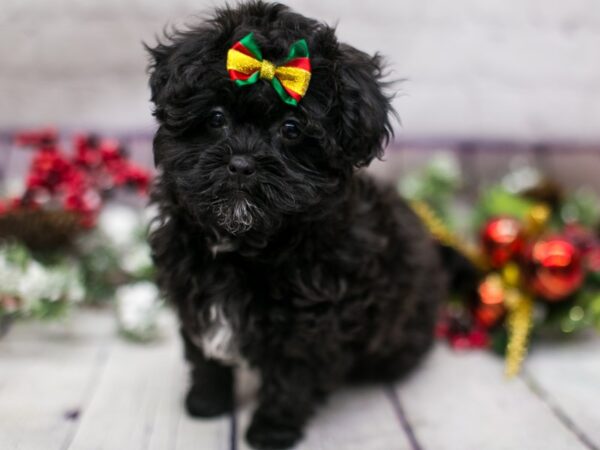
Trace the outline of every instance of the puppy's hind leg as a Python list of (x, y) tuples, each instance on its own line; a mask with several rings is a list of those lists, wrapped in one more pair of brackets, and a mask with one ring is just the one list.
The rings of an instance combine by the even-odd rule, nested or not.
[(378, 382), (383, 382), (387, 383), (401, 380), (417, 367), (424, 357), (433, 342), (433, 337), (432, 333), (428, 334), (424, 333), (419, 338), (398, 347), (392, 352), (365, 356), (359, 360), (348, 374), (347, 381), (353, 384), (358, 384)]
[(190, 339), (182, 329), (181, 333), (183, 340), (186, 360), (191, 364), (191, 385), (186, 396), (185, 402), (186, 410), (192, 417), (205, 418), (211, 418), (231, 412), (234, 407), (234, 382), (233, 369), (214, 360), (206, 358), (203, 353)]
[(390, 382), (402, 379), (420, 364), (434, 342), (434, 331), (437, 314), (437, 306), (445, 291), (440, 285), (433, 282), (429, 284), (429, 291), (417, 296), (417, 301), (410, 310), (399, 316), (400, 320), (393, 322), (376, 347), (355, 360), (354, 368), (349, 372), (348, 381), (359, 383), (364, 382)]

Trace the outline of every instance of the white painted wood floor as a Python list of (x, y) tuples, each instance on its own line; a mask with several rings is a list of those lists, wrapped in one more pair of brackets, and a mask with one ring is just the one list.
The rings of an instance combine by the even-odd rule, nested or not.
[[(192, 420), (185, 415), (181, 402), (188, 381), (174, 322), (169, 314), (164, 314), (163, 339), (148, 346), (123, 341), (115, 332), (115, 322), (110, 311), (83, 311), (77, 313), (68, 327), (35, 323), (17, 324), (0, 343), (0, 450), (247, 450), (243, 436), (253, 406), (247, 383), (239, 389), (246, 392), (235, 415), (211, 421)], [(592, 337), (577, 341), (539, 345), (528, 360), (525, 373), (513, 381), (504, 380), (501, 360), (484, 352), (453, 353), (442, 344), (438, 345), (421, 369), (402, 384), (348, 389), (335, 394), (309, 425), (306, 438), (297, 448), (305, 450), (600, 450), (600, 339)]]

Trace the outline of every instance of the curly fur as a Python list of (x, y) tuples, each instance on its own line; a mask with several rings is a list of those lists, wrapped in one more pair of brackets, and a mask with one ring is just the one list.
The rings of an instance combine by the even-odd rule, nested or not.
[[(385, 95), (381, 60), (337, 41), (333, 28), (296, 14), (283, 5), (254, 1), (217, 10), (213, 17), (188, 30), (175, 32), (151, 51), (150, 84), (159, 127), (154, 139), (154, 157), (160, 173), (152, 196), (161, 211), (150, 237), (160, 287), (177, 308), (188, 361), (192, 363), (192, 385), (186, 400), (188, 411), (195, 416), (213, 416), (232, 409), (232, 368), (215, 353), (206, 354), (204, 343), (220, 320), (225, 320), (232, 334), (219, 334), (218, 349), (233, 349), (262, 375), (259, 403), (246, 437), (255, 448), (286, 448), (301, 438), (303, 425), (330, 391), (349, 379), (394, 379), (413, 367), (431, 345), (437, 303), (445, 294), (445, 280), (435, 246), (415, 215), (391, 188), (381, 186), (356, 170), (380, 155), (390, 135), (391, 100)], [(292, 42), (305, 37), (310, 50), (313, 75), (308, 92), (296, 109), (283, 103), (268, 82), (241, 88), (234, 86), (225, 70), (226, 49), (252, 31), (267, 59), (277, 62), (284, 58)], [(256, 172), (242, 180), (229, 174), (227, 167), (232, 155), (243, 155), (256, 161)], [(301, 137), (290, 140), (281, 135), (281, 124), (292, 117), (300, 123)], [(225, 114), (227, 125), (215, 130), (206, 123), (215, 107)]]

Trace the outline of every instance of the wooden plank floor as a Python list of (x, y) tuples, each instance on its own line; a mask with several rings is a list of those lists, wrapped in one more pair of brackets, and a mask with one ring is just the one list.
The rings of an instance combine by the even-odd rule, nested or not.
[[(243, 437), (253, 406), (252, 393), (258, 382), (246, 372), (238, 378), (239, 409), (231, 416), (209, 421), (192, 420), (185, 415), (182, 406), (187, 377), (173, 318), (166, 312), (162, 318), (163, 339), (148, 346), (125, 342), (116, 335), (114, 318), (109, 311), (80, 311), (68, 325), (20, 323), (0, 343), (0, 450), (248, 450)], [(511, 382), (502, 378), (502, 361), (484, 352), (454, 353), (439, 344), (421, 368), (408, 379), (393, 386), (376, 386), (346, 389), (336, 393), (310, 424), (300, 450), (600, 450), (600, 338), (590, 337), (573, 342), (539, 345), (530, 357), (523, 375)]]

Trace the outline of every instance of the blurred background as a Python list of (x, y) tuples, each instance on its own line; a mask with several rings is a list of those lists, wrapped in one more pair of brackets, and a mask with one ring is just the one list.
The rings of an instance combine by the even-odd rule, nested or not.
[[(342, 3), (311, 0), (284, 1), (302, 13), (337, 25), (340, 39), (368, 52), (380, 51), (387, 57), (394, 78), (406, 79), (395, 105), (402, 118), (403, 131), (400, 137), (591, 141), (600, 139), (600, 4), (593, 0), (552, 1), (538, 0), (489, 0), (425, 1), (403, 0), (371, 2), (348, 0)], [(152, 130), (145, 70), (147, 60), (141, 42), (153, 43), (164, 26), (194, 23), (195, 17), (225, 2), (196, 0), (52, 0), (3, 0), (0, 12), (0, 97), (0, 122), (4, 128), (52, 122), (58, 126), (94, 128), (102, 127), (112, 130)]]
[[(377, 167), (378, 172), (391, 179), (429, 158), (426, 150), (463, 148), (461, 160), (476, 178), (486, 179), (506, 169), (516, 151), (523, 158), (538, 158), (536, 162), (574, 186), (583, 178), (599, 188), (595, 175), (599, 160), (595, 149), (600, 138), (600, 3), (593, 0), (552, 1), (528, 0), (386, 1), (372, 3), (356, 0), (336, 2), (298, 0), (285, 2), (300, 12), (337, 25), (340, 39), (368, 52), (380, 51), (387, 57), (392, 78), (404, 79), (394, 104), (402, 120), (392, 147), (405, 148), (402, 154), (389, 152), (386, 168)], [(4, 138), (18, 128), (52, 124), (63, 130), (93, 130), (121, 136), (149, 136), (153, 129), (145, 69), (147, 61), (141, 42), (153, 43), (164, 27), (193, 23), (222, 1), (161, 0), (3, 0), (0, 17), (0, 133)], [(487, 150), (485, 158), (478, 154), (481, 147)], [(548, 154), (542, 161), (538, 157), (546, 149)]]

